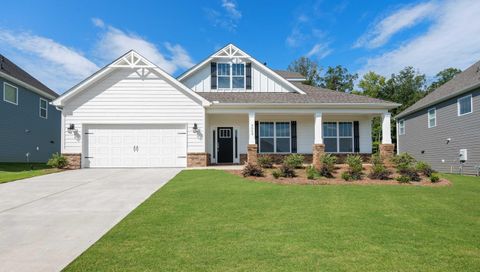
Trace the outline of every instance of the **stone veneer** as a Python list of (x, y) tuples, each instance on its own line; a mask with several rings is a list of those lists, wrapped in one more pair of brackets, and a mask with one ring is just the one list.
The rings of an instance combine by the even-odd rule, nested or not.
[(66, 168), (67, 169), (72, 169), (70, 170), (76, 169), (80, 169), (81, 167), (81, 153), (62, 153), (63, 156), (67, 158), (68, 164)]
[(195, 153), (188, 153), (187, 156), (187, 167), (205, 167), (209, 165), (210, 165), (210, 154), (205, 152), (197, 152)]
[[(346, 157), (349, 155), (357, 155), (361, 156), (363, 162), (365, 163), (369, 163), (371, 159), (372, 154), (368, 153), (333, 153), (331, 154), (337, 157), (337, 163), (341, 164), (345, 162)], [(293, 153), (289, 153), (287, 154), (257, 154), (257, 158), (268, 156), (272, 158), (274, 163), (277, 164), (281, 164), (286, 156), (290, 155)], [(294, 153), (304, 156), (304, 163), (307, 164), (312, 164), (313, 162), (313, 154), (309, 153)], [(240, 154), (240, 164), (245, 164), (247, 161), (247, 154)], [(329, 152), (324, 152), (327, 153)]]
[(391, 158), (394, 156), (395, 146), (394, 144), (380, 144), (379, 146), (379, 150), (380, 156), (384, 159), (384, 163), (388, 166), (392, 166)]
[(321, 157), (325, 152), (325, 145), (323, 144), (314, 144), (313, 147), (313, 157), (312, 162), (313, 166), (317, 169), (320, 169), (321, 167)]
[(247, 147), (247, 159), (248, 163), (255, 164), (257, 164), (257, 152), (258, 146), (255, 144), (248, 144)]

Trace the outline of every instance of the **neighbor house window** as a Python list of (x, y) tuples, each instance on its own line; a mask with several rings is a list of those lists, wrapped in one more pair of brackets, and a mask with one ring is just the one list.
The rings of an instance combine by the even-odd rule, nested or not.
[(48, 101), (44, 99), (40, 98), (39, 112), (39, 116), (43, 118), (47, 119), (48, 115)]
[(401, 119), (403, 120), (399, 120), (398, 125), (399, 129), (398, 127), (399, 135), (405, 135), (405, 120)]
[(241, 63), (242, 64), (228, 63), (217, 63), (217, 85), (219, 89), (245, 89), (245, 64)]
[(18, 88), (5, 82), (4, 81), (3, 90), (3, 98), (5, 102), (8, 102), (13, 104), (18, 105)]
[(472, 95), (468, 95), (458, 99), (457, 103), (458, 107), (458, 115), (460, 116), (468, 114), (472, 112), (472, 107), (473, 109), (472, 102)]
[(323, 122), (323, 135), (325, 147), (325, 152), (340, 153), (346, 153), (353, 152), (353, 122)]
[(260, 122), (259, 127), (259, 149), (261, 153), (291, 153), (291, 139), (290, 122)]
[(432, 108), (428, 110), (428, 127), (431, 128), (436, 126), (436, 108)]

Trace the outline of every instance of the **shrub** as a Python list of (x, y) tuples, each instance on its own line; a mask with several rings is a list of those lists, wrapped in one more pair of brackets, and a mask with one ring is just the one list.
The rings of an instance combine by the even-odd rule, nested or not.
[(283, 164), (286, 165), (287, 165), (292, 168), (301, 168), (303, 164), (304, 160), (304, 156), (299, 154), (289, 154), (284, 160)]
[(68, 161), (66, 157), (58, 153), (54, 153), (50, 159), (48, 160), (47, 165), (51, 167), (58, 168), (64, 168), (68, 165)]
[(363, 168), (362, 163), (362, 159), (360, 156), (356, 155), (348, 155), (346, 159), (346, 163), (348, 164), (348, 172), (350, 176), (350, 178), (354, 180), (358, 180), (362, 178), (362, 172)]
[(261, 167), (255, 164), (249, 163), (248, 162), (242, 170), (242, 174), (244, 177), (251, 176), (261, 177), (264, 175), (263, 170)]
[(319, 174), (324, 177), (331, 178), (333, 177), (333, 173), (335, 169), (335, 164), (337, 159), (336, 156), (329, 154), (325, 154), (320, 157), (321, 164), (320, 172)]
[(404, 176), (410, 179), (408, 180), (410, 181), (419, 181), (421, 180), (420, 177), (415, 168), (411, 167), (406, 167), (408, 168), (404, 168), (400, 171), (398, 172), (402, 175), (400, 176)]
[(377, 153), (378, 154), (373, 154), (371, 157), (371, 163), (374, 165), (382, 164), (383, 166), (383, 160), (379, 154)]
[(392, 173), (389, 169), (388, 169), (382, 164), (374, 164), (368, 176), (371, 179), (385, 180), (389, 180)]
[(277, 179), (282, 176), (282, 172), (281, 174), (280, 170), (276, 169), (272, 171), (272, 176), (276, 179)]
[(272, 168), (273, 166), (273, 160), (271, 156), (262, 156), (257, 159), (258, 164), (263, 168)]
[(296, 174), (294, 168), (286, 164), (283, 164), (280, 168), (281, 176), (284, 177), (296, 177)]
[(405, 152), (398, 155), (397, 155), (392, 158), (392, 162), (397, 166), (401, 164), (409, 165), (409, 166), (413, 164), (415, 161), (415, 159), (409, 154)]
[(352, 177), (349, 172), (344, 172), (341, 174), (341, 178), (345, 180), (346, 181), (348, 181), (352, 179)]
[(434, 171), (433, 170), (430, 165), (425, 162), (421, 161), (418, 161), (415, 167), (417, 171), (428, 177), (430, 177)]
[(395, 179), (400, 183), (408, 183), (410, 182), (410, 178), (406, 176), (400, 176)]
[(436, 183), (437, 182), (441, 179), (440, 178), (436, 173), (432, 173), (430, 176), (430, 180), (432, 183)]
[(319, 172), (314, 168), (316, 167), (310, 166), (309, 166), (306, 171), (307, 177), (309, 179), (315, 179), (319, 176)]

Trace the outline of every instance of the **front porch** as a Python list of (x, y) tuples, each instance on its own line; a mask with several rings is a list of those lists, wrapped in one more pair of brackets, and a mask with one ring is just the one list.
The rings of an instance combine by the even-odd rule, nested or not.
[[(205, 145), (209, 160), (209, 164), (243, 164), (248, 161), (255, 164), (259, 156), (269, 155), (276, 161), (280, 163), (286, 155), (294, 153), (305, 155), (305, 163), (319, 165), (319, 158), (324, 153), (332, 153), (341, 158), (353, 153), (363, 155), (366, 159), (372, 152), (372, 119), (377, 116), (382, 116), (382, 140), (381, 151), (388, 155), (393, 155), (393, 147), (390, 134), (390, 114), (384, 109), (327, 109), (323, 110), (299, 109), (210, 109), (205, 116)], [(388, 149), (387, 153), (383, 152)]]

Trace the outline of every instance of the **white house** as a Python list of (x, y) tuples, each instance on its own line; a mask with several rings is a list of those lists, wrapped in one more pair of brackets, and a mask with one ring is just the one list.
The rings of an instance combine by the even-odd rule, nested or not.
[(74, 87), (52, 103), (62, 109), (62, 151), (70, 160), (73, 167), (177, 167), (204, 166), (208, 164), (255, 162), (258, 154), (270, 154), (276, 158), (291, 153), (300, 153), (317, 163), (319, 155), (324, 152), (343, 154), (372, 152), (371, 129), (372, 118), (380, 115), (383, 119), (383, 136), (381, 150), (394, 152), (390, 134), (390, 115), (389, 110), (399, 105), (387, 101), (314, 87), (302, 84), (304, 78), (298, 73), (272, 70), (230, 43), (177, 78), (173, 77), (134, 51), (130, 51)]

